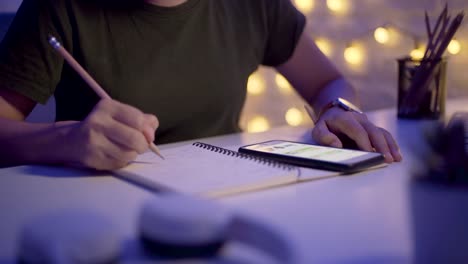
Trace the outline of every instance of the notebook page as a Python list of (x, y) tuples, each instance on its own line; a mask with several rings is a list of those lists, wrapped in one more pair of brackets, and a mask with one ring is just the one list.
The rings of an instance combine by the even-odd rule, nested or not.
[(242, 192), (251, 191), (294, 182), (298, 180), (299, 169), (286, 169), (282, 167), (270, 166), (254, 160), (223, 154), (210, 150), (191, 145), (186, 145), (164, 150), (165, 161), (161, 159), (153, 153), (149, 152), (139, 155), (137, 159), (128, 166), (115, 172), (116, 176), (142, 184), (148, 188), (166, 187), (173, 190), (187, 193), (213, 197), (224, 196)]

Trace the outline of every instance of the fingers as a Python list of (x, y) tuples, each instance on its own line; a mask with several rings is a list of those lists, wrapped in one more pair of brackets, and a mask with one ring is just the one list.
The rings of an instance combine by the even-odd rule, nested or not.
[[(145, 114), (136, 108), (116, 101), (110, 100), (100, 100), (98, 108), (109, 114), (114, 120), (139, 132), (146, 138), (146, 142), (149, 143), (154, 141), (154, 137), (155, 131), (159, 125), (158, 119), (153, 115)], [(128, 131), (122, 131), (123, 137), (120, 141), (115, 134), (112, 138), (123, 145), (131, 148), (133, 145), (138, 146), (137, 136), (132, 134)]]
[(102, 100), (98, 103), (97, 108), (109, 114), (113, 119), (137, 130), (142, 131), (147, 123), (147, 115), (142, 112), (136, 108), (113, 100)]
[(140, 154), (144, 152), (148, 149), (148, 141), (143, 133), (137, 130), (122, 123), (118, 122), (114, 120), (110, 120), (105, 126), (102, 126), (101, 131), (107, 138), (115, 144), (119, 145), (122, 151), (127, 150), (131, 150), (135, 151)]
[(79, 158), (85, 166), (100, 169), (115, 169), (125, 166), (139, 154), (145, 152), (148, 148), (148, 143), (154, 141), (154, 137), (155, 131), (159, 125), (157, 118), (153, 115), (145, 114), (133, 107), (111, 100), (101, 100), (95, 107), (92, 112), (80, 125), (80, 130), (74, 134), (83, 145), (77, 147), (85, 149), (86, 155), (81, 155), (86, 158)]
[(402, 161), (403, 158), (400, 152), (399, 146), (391, 134), (387, 131), (383, 129), (380, 130), (383, 130), (383, 134), (387, 142), (390, 149), (391, 154), (394, 160), (395, 161), (399, 162)]
[(392, 154), (390, 152), (388, 144), (386, 139), (383, 133), (384, 130), (379, 128), (375, 126), (371, 123), (367, 122), (363, 124), (363, 126), (368, 132), (369, 137), (370, 141), (377, 152), (379, 152), (383, 154), (386, 162), (390, 163), (394, 161)]
[(363, 120), (359, 120), (353, 115), (357, 113), (348, 112), (344, 112), (340, 115), (338, 115), (334, 118), (330, 120), (325, 121), (328, 125), (334, 132), (338, 132), (343, 134), (347, 136), (351, 139), (356, 142), (357, 146), (361, 149), (367, 151), (373, 151), (373, 147), (371, 142), (369, 138), (368, 131), (362, 126), (360, 122), (365, 122), (366, 120), (359, 117), (358, 118)]
[(155, 138), (155, 131), (158, 127), (159, 126), (159, 122), (155, 115), (145, 114), (145, 123), (143, 129), (143, 133), (146, 138), (148, 142), (153, 142)]
[(156, 130), (157, 129), (159, 125), (159, 121), (155, 115), (147, 114), (145, 114), (145, 116), (146, 120), (145, 120), (147, 125), (149, 125), (152, 129)]
[(129, 164), (128, 163), (136, 158), (138, 154), (137, 152), (119, 147), (118, 145), (114, 144), (104, 137), (103, 137), (97, 142), (91, 143), (91, 147), (86, 155), (85, 166), (93, 168), (99, 170), (109, 170), (121, 168)]
[(115, 107), (112, 108), (113, 113), (113, 118), (118, 121), (141, 132), (149, 143), (154, 141), (154, 137), (155, 131), (159, 125), (159, 122), (155, 115), (145, 114), (136, 108), (115, 101)]
[(318, 143), (322, 145), (325, 145), (333, 147), (342, 148), (343, 146), (341, 141), (340, 140), (334, 133), (330, 132), (325, 122), (318, 122), (312, 131), (312, 136), (314, 140)]
[[(360, 149), (367, 151), (374, 151), (374, 150), (383, 154), (387, 163), (390, 163), (394, 161), (401, 161), (402, 157), (400, 153), (398, 145), (390, 133), (384, 129), (376, 126), (368, 120), (365, 115), (357, 113), (344, 111), (340, 109), (331, 109), (325, 113), (314, 128), (312, 135), (315, 140), (320, 144), (337, 147), (341, 147), (341, 142), (337, 135), (343, 134), (353, 140)], [(340, 141), (340, 144), (335, 143)]]
[(64, 131), (67, 131), (62, 140), (66, 140), (66, 144), (62, 144), (64, 149), (62, 158), (64, 163), (74, 166), (92, 168), (100, 170), (108, 170), (117, 169), (127, 165), (131, 161), (135, 159), (138, 153), (136, 151), (130, 150), (112, 142), (102, 133), (93, 128), (92, 122), (85, 121), (66, 124), (61, 124)]
[(378, 152), (383, 154), (386, 162), (391, 163), (395, 161), (401, 161), (402, 157), (397, 143), (393, 137), (389, 132), (382, 128), (376, 126), (370, 122), (366, 119), (362, 124), (362, 125), (367, 132), (371, 143), (374, 149)]

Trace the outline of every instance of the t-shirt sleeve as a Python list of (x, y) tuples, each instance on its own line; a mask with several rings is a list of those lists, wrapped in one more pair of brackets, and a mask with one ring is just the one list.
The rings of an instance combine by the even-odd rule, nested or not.
[(57, 6), (52, 6), (48, 0), (24, 0), (15, 16), (5, 37), (0, 45), (0, 89), (10, 89), (24, 95), (29, 98), (42, 104), (46, 102), (53, 93), (56, 86), (60, 79), (63, 64), (63, 60), (54, 50), (48, 42), (48, 38), (49, 34), (53, 34), (60, 40), (68, 26), (62, 22), (63, 20), (58, 14)]
[(267, 17), (268, 33), (266, 47), (263, 59), (262, 64), (268, 66), (277, 66), (286, 62), (292, 55), (305, 26), (306, 21), (305, 16), (296, 9), (291, 2), (291, 0), (268, 0), (268, 6)]

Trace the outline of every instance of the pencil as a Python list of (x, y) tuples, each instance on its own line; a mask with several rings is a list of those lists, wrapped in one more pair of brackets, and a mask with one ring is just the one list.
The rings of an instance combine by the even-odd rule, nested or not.
[[(101, 99), (112, 99), (105, 91), (89, 74), (67, 51), (54, 36), (50, 35), (48, 39), (51, 45), (68, 63), (83, 79), (96, 93)], [(149, 149), (157, 155), (163, 159), (164, 158), (157, 147), (153, 142), (149, 142)]]

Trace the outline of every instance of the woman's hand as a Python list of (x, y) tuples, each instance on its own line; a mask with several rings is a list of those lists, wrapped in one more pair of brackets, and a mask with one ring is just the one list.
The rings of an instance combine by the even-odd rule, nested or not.
[(350, 111), (346, 111), (338, 107), (333, 107), (322, 113), (312, 132), (312, 137), (317, 143), (334, 147), (342, 148), (346, 137), (354, 141), (358, 148), (367, 151), (376, 151), (382, 153), (385, 157), (385, 161), (389, 163), (402, 160), (398, 145), (391, 134), (384, 129), (376, 126), (368, 120), (365, 114), (358, 113)]
[(133, 107), (113, 100), (106, 99), (100, 101), (86, 119), (80, 122), (65, 122), (57, 123), (58, 126), (65, 126), (63, 141), (65, 163), (76, 166), (92, 168), (100, 170), (108, 170), (117, 169), (125, 166), (131, 161), (135, 159), (137, 155), (143, 153), (148, 149), (149, 143), (154, 141), (155, 131), (159, 124), (157, 118), (153, 115), (146, 114)]

